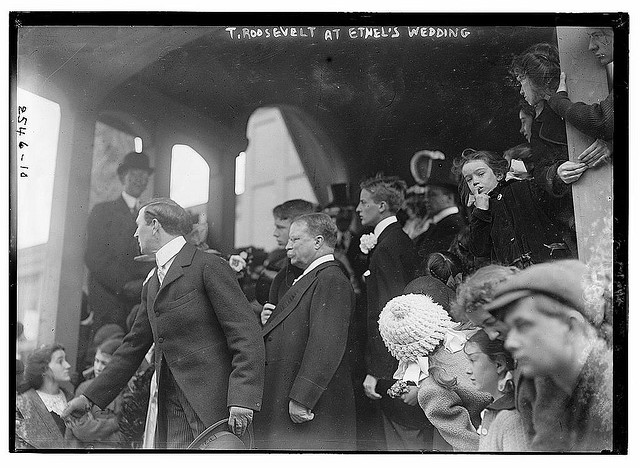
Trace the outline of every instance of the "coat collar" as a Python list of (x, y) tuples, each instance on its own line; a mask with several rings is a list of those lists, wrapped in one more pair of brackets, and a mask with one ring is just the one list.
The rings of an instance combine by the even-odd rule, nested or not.
[(380, 234), (377, 240), (377, 244), (379, 245), (385, 238), (393, 232), (397, 231), (402, 229), (399, 223), (396, 221), (387, 226)]
[(262, 332), (263, 337), (267, 335), (271, 331), (295, 310), (305, 292), (315, 283), (320, 272), (329, 267), (333, 266), (337, 266), (337, 262), (334, 260), (322, 264), (303, 277), (290, 288), (280, 300), (266, 324)]
[(174, 281), (184, 275), (183, 267), (190, 266), (197, 250), (192, 244), (186, 243), (178, 253), (175, 258), (165, 277), (161, 287), (160, 286), (155, 268), (153, 276), (149, 280), (148, 299), (152, 299), (154, 305), (161, 293)]
[(495, 410), (495, 411), (515, 409), (515, 404), (514, 393), (513, 392), (506, 394), (493, 402), (487, 406), (487, 409)]

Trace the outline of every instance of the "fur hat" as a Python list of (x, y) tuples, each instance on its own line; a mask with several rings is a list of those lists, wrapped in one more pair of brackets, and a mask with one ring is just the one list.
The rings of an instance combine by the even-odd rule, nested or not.
[(406, 294), (392, 299), (388, 302), (381, 312), (378, 323), (381, 336), (390, 353), (398, 360), (415, 360), (419, 357), (428, 356), (444, 338), (446, 330), (456, 325), (450, 318), (444, 308), (432, 300), (429, 296), (421, 294)]

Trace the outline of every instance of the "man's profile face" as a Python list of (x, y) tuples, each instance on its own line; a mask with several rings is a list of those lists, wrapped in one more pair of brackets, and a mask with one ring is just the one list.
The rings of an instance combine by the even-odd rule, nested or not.
[(593, 53), (603, 66), (607, 65), (613, 61), (613, 32), (609, 29), (590, 28), (587, 32), (589, 39), (589, 44), (588, 49)]
[(149, 176), (148, 172), (143, 169), (128, 169), (122, 179), (125, 192), (135, 198), (139, 198), (147, 187)]
[(317, 251), (316, 247), (317, 239), (309, 233), (306, 223), (302, 222), (293, 222), (290, 227), (289, 240), (286, 246), (287, 254), (290, 259), (292, 264), (300, 268), (304, 269), (310, 265), (315, 258)]
[(569, 326), (567, 322), (556, 316), (552, 316), (542, 313), (539, 309), (534, 295), (520, 299), (507, 307), (505, 321), (509, 329), (505, 343), (505, 348), (511, 352), (523, 374), (529, 377), (542, 376), (554, 377), (569, 354), (567, 348)]
[(140, 210), (136, 219), (137, 228), (134, 234), (134, 236), (138, 241), (141, 253), (144, 254), (153, 254), (158, 250), (156, 244), (153, 233), (153, 223), (147, 224), (144, 215), (146, 207), (140, 208)]
[(367, 226), (374, 227), (383, 219), (380, 210), (380, 203), (374, 201), (372, 193), (365, 189), (361, 189), (360, 200), (356, 210), (360, 217), (363, 226)]
[(283, 249), (286, 247), (289, 237), (289, 231), (291, 224), (291, 220), (287, 220), (276, 217), (274, 217), (274, 224), (275, 228), (273, 234), (276, 239), (277, 244), (279, 248)]
[(445, 209), (454, 205), (455, 203), (452, 195), (448, 193), (440, 187), (428, 187), (425, 196), (427, 211), (427, 216), (433, 216)]

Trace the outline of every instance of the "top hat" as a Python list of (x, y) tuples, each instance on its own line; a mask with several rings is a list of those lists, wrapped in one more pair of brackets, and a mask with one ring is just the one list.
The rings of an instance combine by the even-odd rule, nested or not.
[(330, 185), (329, 190), (332, 201), (324, 208), (343, 207), (353, 207), (354, 203), (350, 199), (349, 192), (349, 188), (347, 183), (337, 183)]
[(126, 154), (122, 161), (118, 166), (117, 171), (117, 175), (122, 176), (128, 169), (139, 169), (146, 170), (150, 174), (154, 173), (154, 168), (149, 166), (149, 157), (144, 153), (129, 152), (131, 153)]

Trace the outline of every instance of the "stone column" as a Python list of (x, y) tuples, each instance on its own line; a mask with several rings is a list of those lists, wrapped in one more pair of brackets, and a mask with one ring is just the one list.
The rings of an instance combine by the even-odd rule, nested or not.
[(38, 344), (58, 342), (65, 346), (67, 358), (72, 367), (76, 365), (82, 289), (84, 277), (84, 263), (83, 258), (85, 249), (94, 137), (96, 118), (95, 112), (85, 110), (88, 106), (78, 103), (73, 103), (67, 107), (61, 104), (61, 121), (53, 192), (49, 240), (46, 248), (38, 340)]
[[(613, 206), (612, 189), (613, 173), (611, 164), (607, 163), (598, 167), (587, 170), (573, 186), (573, 194), (579, 257), (583, 262), (592, 264), (597, 261), (600, 265), (607, 264), (610, 269), (612, 264), (613, 233), (612, 228)], [(557, 32), (561, 69), (566, 73), (569, 98), (574, 102), (580, 101), (589, 104), (604, 100), (609, 94), (606, 71), (588, 48), (589, 40), (586, 27), (558, 27)], [(583, 150), (593, 143), (594, 138), (581, 133), (567, 122), (567, 138), (570, 160), (576, 160)]]

